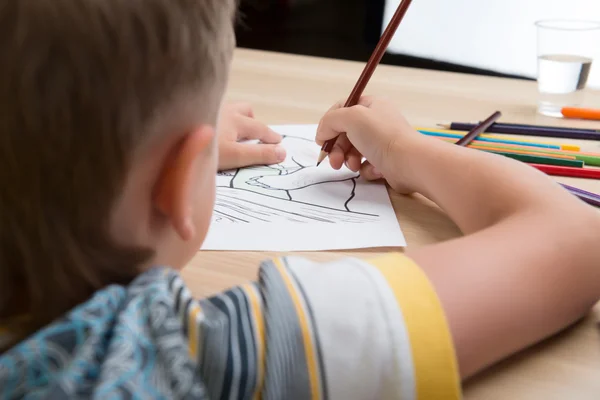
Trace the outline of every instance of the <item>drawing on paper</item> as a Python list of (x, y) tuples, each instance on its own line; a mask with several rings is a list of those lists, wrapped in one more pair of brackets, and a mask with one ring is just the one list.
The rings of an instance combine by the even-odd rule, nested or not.
[(337, 172), (328, 166), (323, 165), (317, 170), (315, 163), (317, 150), (313, 141), (299, 136), (283, 135), (282, 144), (289, 154), (284, 162), (274, 165), (244, 168), (222, 172), (217, 175), (217, 193), (213, 219), (214, 223), (239, 223), (246, 224), (260, 222), (329, 223), (364, 223), (377, 221), (380, 216), (361, 209), (360, 203), (352, 202), (356, 199), (359, 174), (346, 169)]

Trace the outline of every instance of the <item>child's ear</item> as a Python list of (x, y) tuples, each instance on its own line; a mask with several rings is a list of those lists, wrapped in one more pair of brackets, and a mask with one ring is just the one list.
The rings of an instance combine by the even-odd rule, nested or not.
[(181, 139), (173, 148), (164, 163), (154, 189), (153, 197), (154, 207), (161, 213), (166, 216), (181, 239), (186, 241), (191, 239), (195, 234), (195, 229), (192, 218), (194, 197), (193, 192), (196, 177), (196, 162), (201, 154), (208, 154), (215, 135), (214, 127), (202, 126)]

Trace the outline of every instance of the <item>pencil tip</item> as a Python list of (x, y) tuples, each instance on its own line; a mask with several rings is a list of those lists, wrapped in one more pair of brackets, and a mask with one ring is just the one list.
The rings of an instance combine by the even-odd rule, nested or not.
[(317, 167), (319, 166), (326, 157), (327, 155), (327, 153), (323, 151), (321, 151), (319, 155), (317, 163)]
[(449, 129), (450, 128), (450, 124), (444, 123), (445, 124), (438, 123), (437, 126), (445, 129)]

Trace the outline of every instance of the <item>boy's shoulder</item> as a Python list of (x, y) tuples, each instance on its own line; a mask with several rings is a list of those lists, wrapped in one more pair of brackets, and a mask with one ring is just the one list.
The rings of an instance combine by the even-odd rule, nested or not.
[(195, 364), (189, 356), (188, 344), (182, 330), (182, 320), (178, 310), (181, 291), (187, 290), (178, 274), (170, 269), (156, 268), (143, 273), (127, 286), (113, 285), (95, 293), (88, 301), (78, 306), (61, 319), (46, 327), (0, 356), (0, 397), (10, 399), (25, 396), (67, 398), (111, 397), (115, 395), (119, 397), (165, 398), (204, 398), (202, 385), (195, 374)]

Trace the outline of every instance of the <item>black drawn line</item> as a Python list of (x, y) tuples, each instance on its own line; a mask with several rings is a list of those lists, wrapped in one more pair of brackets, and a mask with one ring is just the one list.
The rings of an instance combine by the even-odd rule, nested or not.
[(348, 199), (344, 205), (345, 209), (350, 212), (352, 212), (351, 211), (348, 206), (352, 199), (355, 197), (356, 193), (355, 194), (356, 186), (356, 179), (352, 179), (353, 185), (350, 198)]
[(214, 210), (214, 212), (220, 216), (222, 218), (224, 218), (232, 220), (232, 222), (237, 221), (248, 223), (251, 221), (247, 221), (237, 217), (221, 212), (217, 210)]
[[(253, 218), (257, 218), (254, 214), (267, 217), (274, 214), (268, 210), (258, 210), (247, 205), (246, 206), (236, 203), (231, 200), (224, 200), (220, 199), (218, 204), (249, 216)], [(240, 201), (244, 201), (243, 199), (239, 199), (235, 197), (229, 197)]]
[(237, 169), (233, 175), (233, 176), (230, 182), (229, 187), (233, 189), (234, 187), (234, 183), (235, 179), (239, 173), (241, 169)]
[[(256, 206), (261, 207), (281, 213), (293, 215), (299, 217), (310, 219), (321, 222), (333, 222), (323, 218), (304, 215), (298, 213), (269, 206), (244, 199), (240, 199), (235, 197), (225, 196), (233, 199), (255, 205)], [(276, 213), (272, 215), (277, 215)]]
[[(234, 201), (239, 201), (254, 205), (269, 210), (274, 211), (274, 213), (266, 213), (266, 215), (278, 215), (277, 212), (281, 213), (294, 215), (305, 218), (312, 219), (323, 222), (330, 222), (324, 218), (318, 216), (314, 217), (307, 215), (305, 215), (290, 211), (254, 202), (250, 200), (228, 195), (221, 196)], [(343, 212), (342, 209), (338, 211)]]
[[(259, 220), (263, 222), (269, 222), (269, 221), (258, 217), (251, 212), (254, 210), (248, 209), (244, 212), (243, 208), (237, 206), (237, 204), (227, 203), (223, 202), (218, 205), (233, 212), (244, 215), (253, 219)], [(225, 214), (231, 216), (231, 214)], [(265, 215), (269, 215), (267, 214), (262, 214)], [(250, 221), (246, 221), (244, 222), (248, 222)]]
[[(291, 189), (282, 189), (273, 187), (260, 181), (260, 179), (274, 175), (265, 175), (264, 167), (277, 171), (277, 176), (292, 175), (306, 168), (314, 167), (311, 165), (304, 165), (292, 155), (291, 160), (296, 166), (285, 166), (281, 164), (249, 167), (237, 169), (233, 172), (224, 172), (219, 175), (233, 176), (228, 185), (218, 185), (217, 187), (234, 190), (240, 193), (240, 198), (235, 195), (217, 192), (218, 196), (217, 205), (223, 209), (214, 211), (218, 221), (224, 219), (229, 219), (234, 222), (250, 223), (250, 220), (269, 222), (266, 218), (275, 217), (282, 217), (297, 223), (307, 223), (311, 221), (334, 223), (344, 222), (355, 223), (365, 222), (370, 218), (379, 218), (381, 215), (350, 210), (349, 204), (356, 197), (357, 181), (360, 175), (338, 180), (327, 180), (311, 183)], [(352, 181), (352, 188), (349, 198), (344, 202), (343, 209), (294, 200), (291, 191), (303, 189), (322, 184), (334, 183)], [(272, 191), (285, 192), (287, 199), (266, 193), (245, 188), (236, 187), (235, 182), (242, 170), (251, 170), (262, 171), (262, 175), (249, 177), (244, 183), (249, 186), (253, 186)], [(241, 195), (245, 193), (250, 193), (254, 196), (262, 196), (280, 201), (291, 202), (298, 205), (300, 211), (297, 212), (281, 209), (276, 206), (261, 204), (260, 200), (252, 201)], [(282, 139), (291, 138), (308, 142), (312, 142), (312, 140), (291, 135), (282, 135)], [(242, 206), (243, 202), (249, 206)], [(247, 221), (244, 217), (250, 218)]]
[[(291, 191), (303, 189), (314, 186), (322, 184), (331, 183), (337, 183), (341, 182), (354, 181), (354, 184), (356, 184), (355, 180), (360, 176), (358, 176), (337, 180), (328, 180), (316, 182), (296, 187), (293, 189), (287, 189)], [(256, 186), (261, 185), (262, 188), (269, 190), (285, 190), (283, 189), (279, 189), (263, 183), (258, 181), (262, 178), (269, 176), (264, 174), (263, 176), (259, 176), (250, 178), (246, 183), (252, 186)], [(254, 182), (256, 183), (249, 183)]]
[(301, 164), (297, 161), (296, 162), (295, 157), (292, 156), (291, 159), (294, 163), (300, 167), (300, 169), (303, 169), (307, 167)]
[[(346, 210), (342, 210), (331, 207), (304, 202), (303, 201), (293, 200), (293, 202), (311, 207), (314, 207), (329, 210), (341, 212), (349, 212)], [(272, 195), (260, 193), (250, 190), (242, 188), (232, 188), (237, 191), (241, 191), (251, 193), (262, 196), (268, 197), (279, 200), (284, 200), (280, 198)], [(354, 211), (350, 211), (350, 213), (360, 215), (371, 217), (379, 217), (381, 215), (362, 212)], [(245, 202), (245, 199), (238, 199)], [(254, 204), (256, 203), (251, 203)]]
[(313, 142), (313, 140), (298, 136), (290, 135), (281, 135), (282, 137), (282, 139), (289, 138), (287, 137), (292, 138), (309, 142)]

